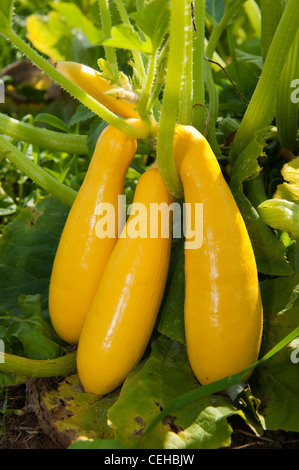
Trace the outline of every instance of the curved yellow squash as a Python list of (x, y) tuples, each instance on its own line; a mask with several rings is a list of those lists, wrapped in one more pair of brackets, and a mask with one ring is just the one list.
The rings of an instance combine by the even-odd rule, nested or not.
[[(259, 353), (262, 330), (262, 307), (255, 258), (245, 224), (229, 188), (223, 176), (217, 160), (205, 138), (192, 126), (177, 126), (174, 141), (174, 158), (184, 189), (185, 202), (190, 204), (194, 212), (195, 203), (203, 203), (203, 242), (201, 247), (185, 249), (185, 327), (187, 350), (191, 367), (200, 383), (204, 385), (238, 372), (255, 362)], [(187, 233), (186, 240), (190, 239)]]
[[(77, 358), (77, 367), (80, 380), (86, 392), (102, 395), (110, 392), (120, 386), (127, 376), (142, 358), (153, 330), (163, 295), (168, 271), (172, 236), (155, 238), (150, 236), (150, 223), (155, 230), (155, 220), (149, 211), (152, 203), (170, 205), (173, 201), (164, 184), (157, 168), (150, 168), (140, 178), (137, 185), (131, 214), (106, 267), (98, 290), (86, 319), (78, 345)], [(171, 230), (171, 211), (165, 211), (162, 219), (164, 224), (168, 224)], [(163, 226), (168, 232), (168, 225)], [(139, 221), (139, 231), (136, 229)]]
[(135, 105), (125, 100), (120, 100), (104, 94), (104, 92), (111, 90), (113, 87), (108, 80), (104, 79), (97, 70), (79, 63), (68, 61), (63, 61), (61, 62), (57, 62), (55, 66), (57, 70), (87, 93), (114, 113), (127, 118), (134, 118), (138, 119), (139, 115), (135, 107)]
[[(123, 193), (124, 183), (126, 174), (136, 152), (137, 144), (136, 140), (127, 137), (111, 126), (107, 126), (99, 137), (96, 147), (84, 180), (68, 216), (58, 247), (53, 266), (49, 291), (49, 309), (51, 321), (58, 335), (69, 344), (77, 344), (83, 324), (110, 255), (117, 241), (118, 231), (118, 196)], [(115, 237), (99, 238), (96, 233), (96, 227), (100, 217), (100, 208), (103, 203), (110, 203), (115, 208)]]

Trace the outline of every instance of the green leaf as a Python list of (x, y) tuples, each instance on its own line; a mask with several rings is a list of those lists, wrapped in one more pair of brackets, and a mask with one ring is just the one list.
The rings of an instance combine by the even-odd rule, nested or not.
[[(267, 430), (279, 430), (299, 432), (299, 412), (298, 405), (299, 383), (299, 370), (298, 363), (292, 362), (292, 351), (299, 351), (299, 342), (298, 337), (273, 357), (259, 367), (254, 374), (251, 384), (253, 393), (261, 398), (264, 406), (262, 412)], [(278, 278), (271, 280), (267, 280), (261, 283), (261, 290), (264, 307), (264, 331), (262, 347), (262, 351), (268, 350), (293, 329), (298, 326), (299, 320), (299, 275), (288, 278)], [(299, 357), (297, 352), (294, 357)]]
[(235, 161), (231, 169), (230, 182), (230, 188), (238, 205), (245, 222), (253, 247), (257, 263), (258, 271), (264, 274), (284, 276), (288, 276), (293, 274), (293, 270), (286, 258), (286, 249), (283, 243), (278, 239), (274, 233), (261, 219), (257, 211), (243, 192), (243, 182), (258, 175), (260, 170), (257, 159), (263, 152), (265, 145), (264, 136), (266, 129), (262, 129), (257, 132), (254, 137)]
[(120, 24), (122, 25), (114, 26), (112, 28), (112, 38), (102, 41), (102, 45), (108, 46), (135, 51), (139, 51), (145, 54), (151, 54), (153, 49), (151, 41), (148, 37), (143, 41), (140, 37), (135, 29), (130, 25)]
[[(106, 439), (89, 439), (81, 438), (69, 446), (68, 449), (125, 449), (125, 448), (120, 442), (116, 440)], [(107, 457), (105, 458), (109, 458), (111, 457)]]
[(184, 255), (184, 245), (181, 243), (172, 250), (171, 261), (169, 269), (169, 274), (162, 305), (159, 314), (156, 327), (159, 332), (167, 336), (171, 339), (179, 341), (185, 344), (184, 313), (185, 287), (185, 277), (184, 266), (185, 262)]
[(69, 122), (70, 127), (76, 124), (78, 124), (86, 121), (95, 117), (95, 114), (89, 109), (82, 104), (79, 104), (75, 112), (71, 118)]
[(0, 186), (0, 217), (10, 215), (15, 213), (17, 209), (17, 206), (12, 198), (6, 194), (2, 188)]
[(225, 0), (207, 0), (206, 5), (206, 9), (208, 14), (218, 23), (219, 23), (224, 13), (226, 5), (225, 4)]
[[(109, 409), (116, 401), (118, 397), (117, 393), (113, 392), (104, 396), (100, 396), (83, 392), (82, 386), (77, 374), (73, 374), (60, 381), (57, 387), (48, 389), (42, 388), (39, 399), (42, 403), (43, 408), (47, 410), (50, 421), (51, 428), (54, 428), (57, 434), (63, 436), (68, 436), (68, 440), (75, 443), (74, 448), (81, 448), (82, 443), (89, 444), (93, 449), (99, 441), (105, 449), (105, 443), (109, 447), (109, 443), (113, 442), (114, 434), (107, 420), (107, 413)], [(62, 402), (64, 406), (59, 406)]]
[(47, 304), (49, 284), (52, 267), (59, 240), (69, 209), (68, 207), (53, 197), (47, 197), (34, 207), (25, 207), (13, 221), (6, 225), (0, 240), (0, 310), (6, 310), (15, 316), (23, 313), (17, 301), (20, 294), (33, 295), (40, 294), (43, 299), (42, 314), (48, 320), (48, 308)]
[[(237, 410), (227, 397), (214, 397), (207, 397), (193, 404), (192, 411), (194, 415), (195, 409), (197, 416), (192, 423), (179, 433), (169, 432), (166, 437), (165, 442), (165, 448), (170, 449), (215, 449), (230, 446), (231, 440), (232, 428), (226, 419), (238, 413), (242, 418), (242, 412), (238, 412)], [(191, 419), (185, 409), (187, 417), (186, 421)]]
[(282, 169), (281, 173), (285, 181), (281, 184), (277, 186), (277, 189), (274, 198), (282, 199), (286, 199), (293, 202), (299, 203), (299, 156), (293, 160), (285, 164)]
[(72, 132), (66, 124), (58, 117), (52, 114), (44, 113), (40, 113), (34, 118), (34, 122), (41, 122), (49, 125), (62, 131), (67, 133), (71, 133)]
[(14, 0), (2, 0), (1, 2), (0, 17), (0, 31), (1, 33), (5, 33), (11, 30), (12, 13), (13, 11)]
[(169, 2), (164, 0), (153, 0), (145, 4), (145, 8), (131, 15), (134, 20), (143, 33), (150, 38), (153, 46), (153, 51), (156, 51), (160, 45), (165, 35), (167, 34), (169, 25), (170, 17), (170, 9)]
[(81, 30), (89, 41), (93, 44), (97, 44), (101, 41), (102, 37), (102, 32), (99, 28), (95, 26), (93, 22), (86, 17), (78, 6), (73, 3), (61, 2), (55, 2), (50, 2), (50, 6), (57, 12), (66, 20), (70, 27), (76, 28)]
[(191, 370), (184, 345), (162, 336), (152, 343), (152, 351), (150, 357), (142, 363), (129, 375), (120, 392), (119, 399), (108, 411), (108, 418), (115, 433), (115, 438), (128, 448), (153, 448), (157, 449), (178, 447), (179, 448), (215, 448), (229, 445), (230, 441), (231, 428), (226, 421), (226, 417), (237, 414), (244, 418), (243, 414), (236, 409), (228, 397), (214, 396), (206, 397), (176, 411), (174, 416), (168, 416), (143, 438), (143, 431), (152, 419), (175, 398), (188, 391), (198, 389), (198, 383)]
[(8, 324), (7, 333), (8, 342), (12, 338), (17, 338), (22, 344), (24, 351), (24, 356), (33, 359), (50, 359), (55, 358), (63, 354), (63, 350), (59, 344), (60, 340), (54, 332), (50, 324), (42, 317), (42, 301), (41, 296), (37, 294), (28, 296), (24, 295), (19, 296), (19, 304), (24, 313), (21, 317), (12, 315), (7, 312), (0, 313), (0, 322), (3, 321)]
[(27, 33), (27, 37), (36, 49), (47, 56), (54, 61), (72, 60), (78, 62), (88, 63), (92, 58), (92, 52), (90, 49), (93, 45), (88, 39), (82, 30), (74, 26), (69, 17), (63, 17), (59, 12), (51, 10), (48, 15), (35, 14), (31, 15), (26, 18)]

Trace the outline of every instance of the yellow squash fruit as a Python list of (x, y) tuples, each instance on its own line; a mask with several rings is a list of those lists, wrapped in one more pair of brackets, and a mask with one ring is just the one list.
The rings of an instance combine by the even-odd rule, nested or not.
[[(52, 324), (59, 337), (70, 344), (77, 344), (79, 339), (83, 324), (110, 255), (117, 241), (118, 231), (118, 196), (122, 195), (127, 171), (134, 157), (137, 146), (136, 140), (129, 138), (111, 126), (107, 126), (100, 136), (83, 182), (72, 206), (63, 230), (53, 265), (49, 291), (49, 311)], [(96, 232), (97, 224), (103, 215), (101, 209), (104, 204), (111, 204), (115, 210), (115, 232), (108, 237), (99, 237)], [(136, 120), (129, 120), (134, 124)]]
[(107, 80), (101, 76), (100, 72), (86, 65), (69, 61), (63, 61), (61, 62), (57, 62), (55, 66), (57, 70), (87, 93), (114, 113), (126, 118), (133, 118), (138, 119), (139, 117), (135, 104), (129, 102), (124, 99), (118, 99), (103, 93), (114, 89), (113, 85)]
[[(108, 262), (97, 292), (85, 322), (79, 341), (77, 355), (77, 367), (80, 380), (86, 392), (102, 395), (110, 392), (120, 386), (127, 376), (142, 358), (153, 330), (164, 292), (168, 270), (171, 246), (171, 237), (170, 233), (172, 221), (171, 210), (162, 211), (160, 228), (150, 210), (151, 205), (166, 203), (168, 207), (173, 201), (173, 197), (169, 194), (157, 168), (150, 168), (140, 178), (136, 188), (132, 210), (121, 235)], [(162, 223), (168, 236), (160, 237)], [(151, 237), (150, 226), (153, 234), (159, 237)]]
[[(186, 343), (190, 365), (200, 383), (204, 385), (241, 371), (256, 361), (259, 353), (262, 330), (262, 307), (256, 263), (250, 239), (243, 219), (230, 190), (224, 178), (217, 160), (205, 138), (194, 127), (177, 125), (174, 140), (174, 159), (183, 185), (185, 202), (190, 204), (192, 214), (196, 203), (203, 203), (202, 245), (192, 250), (192, 243), (189, 249), (185, 249), (185, 303), (184, 310)], [(187, 232), (185, 240), (190, 242), (190, 237)]]

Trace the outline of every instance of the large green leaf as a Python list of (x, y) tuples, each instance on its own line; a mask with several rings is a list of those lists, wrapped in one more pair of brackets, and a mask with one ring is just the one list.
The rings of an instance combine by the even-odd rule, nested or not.
[[(266, 429), (299, 432), (299, 410), (298, 406), (299, 386), (299, 369), (298, 364), (291, 356), (294, 350), (295, 358), (299, 356), (299, 340), (295, 339), (285, 348), (263, 364), (257, 369), (251, 383), (253, 393), (262, 399), (263, 405), (261, 412), (264, 417)], [(299, 324), (299, 275), (287, 278), (278, 278), (261, 282), (261, 290), (264, 307), (264, 329), (262, 351), (266, 351), (278, 343), (281, 338), (285, 336)]]
[(5, 227), (0, 242), (0, 310), (5, 310), (14, 315), (22, 315), (23, 313), (18, 303), (19, 296), (23, 294), (30, 295), (40, 294), (43, 298), (42, 311), (44, 317), (48, 320), (48, 308), (47, 304), (49, 283), (52, 267), (60, 236), (70, 208), (52, 197), (47, 197), (34, 207), (25, 207), (16, 218)]
[(0, 326), (3, 321), (7, 328), (6, 337), (8, 342), (14, 339), (18, 339), (22, 345), (23, 349), (23, 355), (28, 358), (35, 359), (51, 359), (62, 355), (63, 351), (59, 343), (61, 342), (53, 330), (51, 326), (42, 316), (42, 297), (38, 294), (36, 295), (20, 295), (19, 300), (19, 304), (24, 313), (23, 315), (17, 317), (7, 312), (0, 313)]
[(152, 419), (175, 398), (188, 391), (196, 389), (199, 385), (191, 370), (184, 345), (176, 341), (172, 341), (165, 336), (161, 336), (152, 343), (152, 351), (150, 357), (138, 366), (128, 377), (121, 390), (118, 400), (108, 411), (108, 417), (115, 434), (115, 438), (127, 448), (153, 448), (157, 449), (166, 448), (217, 448), (229, 445), (232, 429), (226, 421), (226, 417), (236, 414), (245, 419), (243, 413), (234, 406), (228, 397), (212, 395), (196, 401), (175, 412), (175, 416), (168, 416), (143, 437), (143, 431)]

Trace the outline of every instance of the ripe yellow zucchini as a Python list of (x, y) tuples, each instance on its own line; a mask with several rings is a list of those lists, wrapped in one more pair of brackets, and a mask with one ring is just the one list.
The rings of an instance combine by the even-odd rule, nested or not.
[[(99, 138), (87, 172), (84, 180), (68, 216), (58, 247), (53, 266), (49, 291), (49, 309), (51, 321), (58, 335), (69, 344), (77, 344), (84, 321), (110, 255), (116, 243), (118, 234), (118, 196), (123, 193), (124, 183), (126, 174), (136, 152), (137, 144), (136, 140), (129, 138), (111, 126), (107, 126), (102, 133)], [(115, 210), (115, 237), (99, 238), (96, 233), (96, 226), (100, 217), (99, 208), (102, 203), (111, 203)], [(135, 120), (129, 120), (134, 124)]]
[(134, 104), (122, 99), (117, 99), (111, 96), (105, 95), (104, 93), (114, 88), (113, 87), (108, 80), (102, 77), (98, 71), (85, 65), (79, 63), (68, 61), (57, 62), (55, 68), (67, 78), (78, 86), (87, 93), (114, 113), (129, 119), (130, 118), (134, 118), (138, 119), (139, 115)]
[[(77, 355), (77, 367), (80, 380), (86, 392), (102, 395), (110, 392), (117, 388), (142, 358), (153, 330), (163, 295), (168, 271), (171, 245), (171, 228), (172, 216), (171, 211), (164, 212), (161, 219), (167, 232), (169, 227), (169, 237), (150, 237), (150, 225), (156, 223), (150, 212), (151, 203), (158, 204), (165, 203), (169, 206), (173, 201), (173, 197), (169, 194), (157, 168), (149, 168), (140, 178), (137, 185), (131, 214), (107, 264), (105, 271), (84, 325), (79, 341)], [(143, 235), (138, 237), (132, 228), (139, 220), (139, 235), (144, 230)]]
[[(185, 202), (190, 204), (203, 203), (203, 245), (196, 249), (185, 249), (185, 327), (187, 350), (190, 364), (199, 382), (204, 385), (238, 372), (255, 362), (259, 353), (262, 330), (262, 306), (256, 264), (254, 254), (245, 224), (229, 188), (224, 178), (216, 158), (205, 138), (194, 127), (178, 125), (176, 129), (174, 143), (174, 159), (183, 185)], [(190, 239), (187, 233), (186, 240)]]

